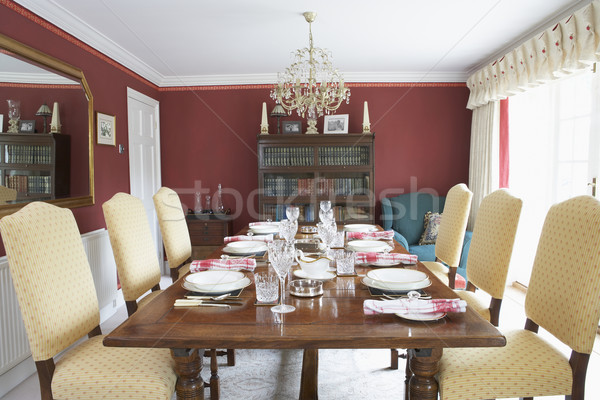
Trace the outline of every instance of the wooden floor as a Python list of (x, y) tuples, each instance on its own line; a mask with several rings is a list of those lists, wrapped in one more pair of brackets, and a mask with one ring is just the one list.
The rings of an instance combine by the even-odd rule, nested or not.
[[(517, 329), (522, 327), (525, 319), (523, 309), (524, 293), (519, 290), (508, 286), (502, 308), (500, 326), (504, 329)], [(596, 399), (600, 398), (600, 381), (594, 378), (600, 376), (600, 336), (597, 336), (588, 371), (588, 377), (586, 387), (586, 399)], [(0, 400), (40, 399), (40, 395), (39, 386), (37, 378), (37, 374), (34, 374), (2, 398)], [(115, 315), (105, 322), (102, 326), (103, 332), (107, 333), (113, 329), (125, 319), (128, 317), (124, 306), (119, 309)], [(162, 288), (170, 285), (170, 278), (164, 277), (161, 283)], [(570, 354), (569, 349), (561, 343), (556, 344), (565, 350), (565, 354)], [(544, 399), (552, 400), (557, 399), (562, 399), (565, 397), (544, 397)], [(401, 367), (398, 372), (403, 374), (403, 367)], [(398, 398), (403, 398), (403, 396), (398, 396)], [(543, 335), (548, 335), (542, 332)]]

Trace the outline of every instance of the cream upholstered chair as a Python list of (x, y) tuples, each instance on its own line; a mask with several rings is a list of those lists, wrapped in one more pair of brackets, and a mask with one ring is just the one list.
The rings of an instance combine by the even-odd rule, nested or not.
[[(462, 247), (472, 200), (472, 193), (465, 184), (457, 184), (450, 189), (447, 195), (443, 213), (441, 219), (438, 235), (435, 246), (436, 262), (424, 261), (423, 264), (439, 278), (443, 282), (453, 289), (456, 275), (456, 271), (460, 261)], [(446, 263), (447, 267), (441, 263)]]
[[(466, 271), (468, 282), (467, 290), (459, 290), (455, 292), (483, 317), (498, 327), (500, 309), (506, 284), (506, 280), (522, 206), (522, 200), (513, 196), (505, 189), (500, 189), (485, 197), (482, 201), (476, 218)], [(485, 304), (475, 293), (475, 289), (480, 289), (491, 296), (489, 305)]]
[[(157, 193), (153, 196), (154, 203), (160, 227), (164, 246), (169, 264), (173, 282), (188, 273), (190, 268), (192, 249), (190, 237), (188, 228), (178, 194), (170, 188), (165, 187), (161, 187)], [(235, 350), (233, 349), (215, 351), (217, 356), (227, 355), (227, 366), (235, 366)], [(213, 357), (212, 350), (204, 355)]]
[[(28, 337), (33, 359), (36, 365), (43, 399), (60, 399), (139, 398), (170, 399), (176, 384), (173, 361), (168, 349), (115, 348), (103, 346), (99, 323), (100, 319), (97, 298), (92, 276), (76, 222), (71, 211), (44, 203), (36, 202), (29, 204), (18, 212), (0, 220), (0, 229), (8, 258), (10, 270)], [(89, 339), (73, 347), (68, 348), (87, 334)], [(56, 363), (52, 357), (66, 350)]]
[[(508, 345), (498, 348), (445, 349), (440, 364), (438, 378), (441, 400), (458, 400), (566, 395), (566, 399), (577, 400), (584, 399), (586, 370), (593, 347), (600, 314), (600, 202), (589, 196), (580, 196), (555, 205), (549, 210), (541, 233), (525, 303), (526, 321), (524, 329), (505, 333)], [(572, 349), (570, 359), (537, 334), (539, 326)]]
[(9, 202), (9, 201), (13, 201), (16, 200), (17, 196), (17, 191), (14, 189), (9, 188), (5, 186), (0, 185), (0, 204), (5, 204)]
[[(143, 203), (137, 197), (124, 193), (118, 193), (102, 205), (107, 228), (128, 313), (130, 316), (140, 307), (144, 306), (160, 293), (160, 284), (161, 274), (156, 249)], [(149, 290), (153, 291), (145, 296), (138, 303), (137, 299)]]
[(171, 189), (166, 187), (161, 187), (153, 197), (156, 212), (171, 273), (171, 277), (174, 283), (180, 277), (186, 274), (189, 270), (191, 260), (192, 248), (189, 232), (185, 217), (179, 197), (177, 193)]

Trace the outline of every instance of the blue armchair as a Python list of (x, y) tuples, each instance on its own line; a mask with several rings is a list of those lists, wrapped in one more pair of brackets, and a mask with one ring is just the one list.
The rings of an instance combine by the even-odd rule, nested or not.
[[(416, 254), (420, 261), (435, 261), (435, 245), (418, 245), (419, 240), (424, 230), (423, 222), (425, 214), (429, 211), (436, 212), (443, 212), (446, 198), (443, 196), (437, 196), (427, 193), (414, 192), (390, 198), (385, 198), (381, 199), (382, 209), (383, 228), (387, 230), (391, 229), (394, 230), (394, 238), (398, 242), (412, 254)], [(460, 263), (456, 272), (466, 279), (466, 269), (468, 254), (472, 236), (472, 232), (467, 231), (465, 235)]]

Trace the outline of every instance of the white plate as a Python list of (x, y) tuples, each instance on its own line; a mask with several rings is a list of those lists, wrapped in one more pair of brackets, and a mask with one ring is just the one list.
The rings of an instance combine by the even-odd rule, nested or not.
[(211, 289), (201, 290), (189, 283), (184, 280), (182, 285), (185, 289), (196, 292), (209, 293), (219, 293), (232, 292), (249, 286), (253, 282), (249, 278), (245, 277), (239, 281), (232, 283), (228, 285), (217, 285), (220, 287)]
[(227, 244), (223, 249), (223, 253), (234, 254), (254, 254), (266, 251), (267, 247), (266, 243), (261, 241), (235, 241)]
[(392, 250), (392, 248), (386, 243), (382, 241), (374, 240), (355, 240), (348, 242), (347, 247), (348, 249), (360, 252), (382, 252), (386, 250)]
[(279, 231), (279, 224), (277, 223), (271, 223), (269, 224), (263, 224), (250, 227), (249, 229), (252, 233), (257, 234), (261, 234), (278, 233)]
[(298, 269), (293, 271), (293, 273), (296, 277), (304, 279), (323, 280), (330, 280), (334, 278), (335, 278), (335, 274), (334, 274), (330, 272), (324, 272), (322, 275), (318, 276), (309, 276), (305, 271), (301, 269)]
[(384, 268), (370, 271), (365, 275), (375, 281), (392, 285), (396, 284), (417, 283), (427, 279), (427, 274), (421, 271), (408, 269), (388, 268)]
[(378, 262), (367, 264), (375, 267), (390, 267), (399, 265), (403, 262), (400, 261), (394, 262), (389, 261), (391, 262), (378, 261)]
[(207, 270), (209, 271), (204, 271), (187, 275), (184, 279), (190, 285), (196, 288), (200, 291), (209, 290), (220, 290), (223, 288), (227, 288), (245, 278), (244, 273), (240, 272), (224, 270)]
[(353, 232), (370, 232), (377, 231), (377, 227), (373, 225), (367, 224), (346, 224), (348, 225), (344, 225), (343, 229), (344, 231)]
[(403, 314), (397, 313), (396, 315), (404, 319), (415, 321), (433, 321), (438, 320), (446, 316), (446, 312), (437, 312), (435, 313), (417, 313)]
[(416, 283), (406, 284), (402, 286), (398, 285), (396, 287), (392, 288), (381, 282), (372, 280), (371, 278), (365, 276), (362, 280), (362, 283), (369, 287), (382, 290), (389, 291), (406, 291), (422, 289), (427, 287), (431, 285), (431, 281), (428, 279)]

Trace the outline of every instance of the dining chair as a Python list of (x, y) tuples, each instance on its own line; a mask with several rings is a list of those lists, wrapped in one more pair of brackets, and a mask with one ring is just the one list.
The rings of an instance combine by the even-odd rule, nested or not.
[[(539, 241), (525, 301), (526, 322), (524, 329), (504, 333), (507, 343), (505, 347), (491, 348), (468, 348), (445, 349), (439, 367), (438, 378), (441, 400), (458, 400), (523, 397), (529, 399), (540, 396), (565, 396), (565, 400), (584, 400), (586, 372), (595, 337), (600, 315), (600, 201), (590, 196), (579, 196), (554, 205), (547, 214)], [(537, 334), (540, 328), (571, 349), (570, 358), (548, 340)]]
[[(153, 197), (154, 204), (158, 219), (164, 246), (169, 264), (171, 276), (173, 282), (184, 275), (189, 272), (192, 252), (192, 248), (189, 231), (179, 196), (176, 192), (167, 187), (161, 187)], [(227, 355), (227, 366), (235, 366), (235, 350), (233, 349), (215, 351), (217, 356)], [(206, 356), (212, 356), (209, 352)]]
[(439, 228), (438, 235), (435, 245), (435, 251), (436, 261), (423, 261), (423, 264), (443, 282), (451, 288), (455, 289), (456, 272), (460, 261), (463, 242), (471, 206), (472, 197), (473, 195), (466, 185), (461, 183), (454, 186), (450, 189), (446, 197), (446, 201)]
[[(467, 290), (457, 290), (456, 293), (484, 318), (494, 325), (498, 327), (500, 310), (504, 293), (516, 233), (522, 207), (522, 200), (512, 195), (505, 189), (499, 189), (488, 195), (482, 200), (475, 223), (469, 257), (467, 261)], [(475, 293), (478, 288), (490, 296), (489, 306)]]
[[(32, 355), (37, 369), (42, 399), (91, 399), (95, 398), (128, 399), (150, 398), (155, 399), (170, 399), (175, 389), (176, 379), (173, 360), (168, 349), (128, 348), (103, 347), (103, 336), (99, 325), (100, 319), (98, 302), (90, 267), (72, 211), (41, 202), (32, 202), (17, 212), (0, 220), (0, 229), (8, 260), (10, 271), (27, 334)], [(54, 357), (60, 353), (61, 357), (54, 361)], [(87, 334), (88, 340), (80, 341)]]
[(192, 245), (186, 220), (178, 194), (170, 188), (165, 187), (161, 187), (153, 197), (154, 204), (161, 232), (163, 243), (169, 264), (171, 277), (173, 282), (187, 273), (190, 267), (192, 251)]

